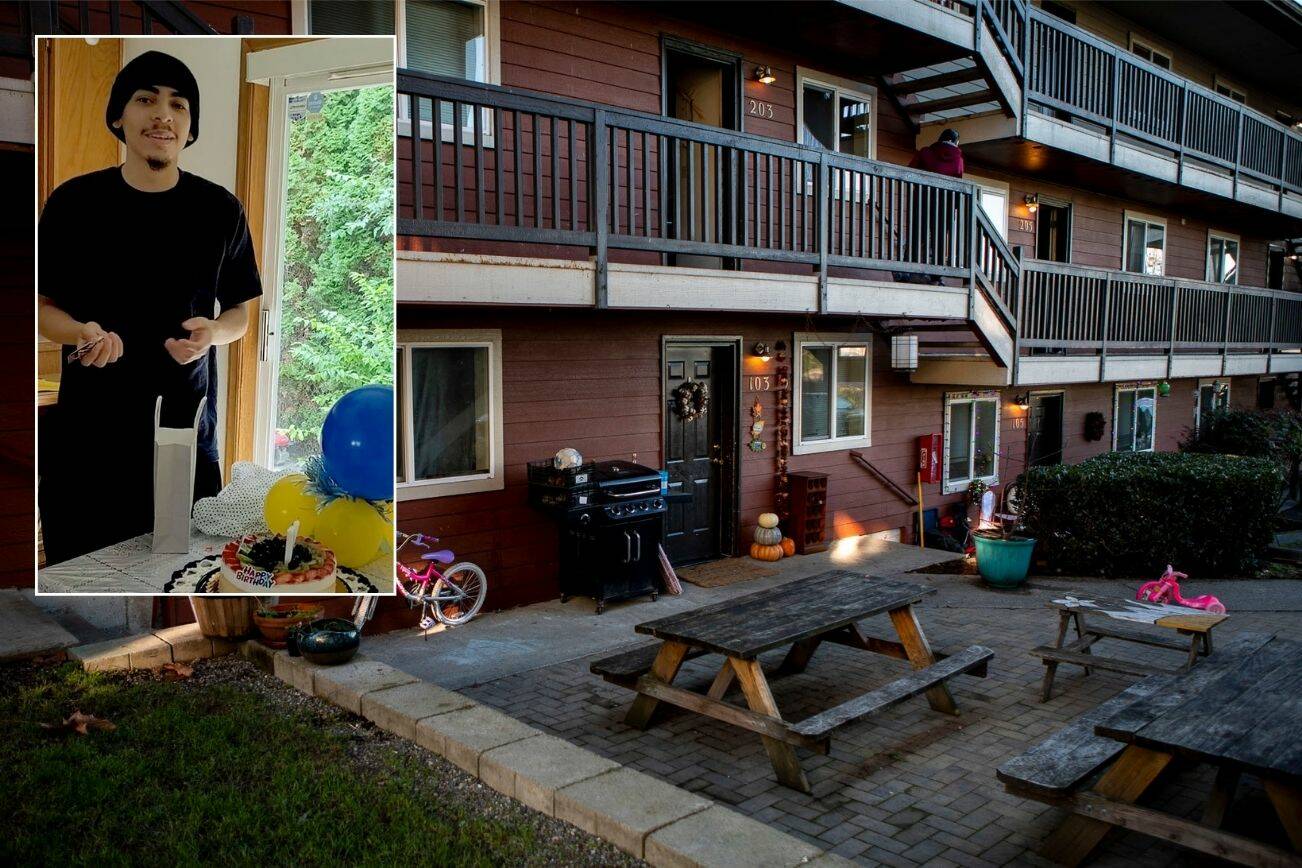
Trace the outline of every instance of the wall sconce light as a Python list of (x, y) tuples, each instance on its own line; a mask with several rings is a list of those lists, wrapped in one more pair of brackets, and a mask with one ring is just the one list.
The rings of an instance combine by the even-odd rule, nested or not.
[(1038, 210), (1039, 202), (1038, 193), (1030, 193), (1025, 195), (1024, 200), (1028, 213), (1035, 214)]
[(1029, 393), (1023, 393), (1014, 397), (1014, 402), (1019, 409), (1023, 411), (1029, 410), (1030, 404)]
[(776, 79), (770, 66), (757, 66), (755, 70), (755, 76), (756, 80), (763, 84), (768, 85), (774, 83)]
[(911, 372), (916, 370), (918, 366), (918, 335), (892, 335), (891, 340), (891, 364), (893, 369), (903, 371)]
[(765, 342), (759, 341), (754, 344), (752, 350), (753, 354), (766, 363), (770, 360), (771, 353), (770, 346)]

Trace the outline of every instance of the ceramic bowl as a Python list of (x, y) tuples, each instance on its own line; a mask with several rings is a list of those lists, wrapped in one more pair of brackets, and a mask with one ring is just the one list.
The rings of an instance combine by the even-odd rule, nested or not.
[(350, 620), (339, 618), (329, 618), (314, 621), (299, 630), (297, 644), (300, 654), (310, 662), (323, 665), (334, 665), (346, 662), (354, 656), (360, 644), (360, 631)]

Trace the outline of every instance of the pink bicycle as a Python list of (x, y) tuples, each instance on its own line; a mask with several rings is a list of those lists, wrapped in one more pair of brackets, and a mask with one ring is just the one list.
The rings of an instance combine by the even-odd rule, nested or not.
[[(421, 629), (426, 631), (437, 622), (449, 626), (456, 626), (467, 623), (479, 612), (485, 600), (487, 585), (485, 573), (479, 566), (469, 562), (453, 563), (456, 557), (450, 549), (443, 549), (422, 554), (420, 559), (429, 562), (423, 572), (419, 572), (403, 563), (400, 558), (402, 549), (409, 543), (425, 549), (431, 548), (428, 542), (437, 542), (437, 538), (419, 534), (410, 535), (398, 531), (399, 542), (395, 554), (398, 587), (403, 595), (413, 604), (420, 603), (422, 608)], [(454, 564), (441, 573), (434, 563), (445, 565)]]
[(1182, 598), (1178, 579), (1188, 579), (1187, 574), (1175, 571), (1172, 566), (1168, 565), (1166, 571), (1158, 580), (1146, 583), (1140, 587), (1136, 595), (1136, 600), (1145, 600), (1155, 603), (1171, 603), (1204, 610), (1212, 614), (1226, 614), (1226, 608), (1217, 597), (1210, 595), (1202, 595), (1190, 598)]

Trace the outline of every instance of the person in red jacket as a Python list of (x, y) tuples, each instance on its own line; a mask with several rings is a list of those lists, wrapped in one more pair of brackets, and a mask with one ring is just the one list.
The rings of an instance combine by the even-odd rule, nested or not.
[[(959, 135), (955, 130), (948, 128), (943, 130), (936, 142), (919, 150), (910, 162), (909, 167), (961, 179), (963, 175), (965, 166), (962, 152), (958, 145)], [(921, 219), (918, 213), (921, 205), (915, 201), (914, 214), (910, 221), (913, 237), (920, 240), (924, 235)], [(909, 282), (913, 276), (907, 273), (895, 272), (896, 281)], [(943, 282), (939, 276), (931, 275), (925, 278), (926, 282), (938, 286)], [(935, 227), (934, 231), (943, 232), (947, 231), (946, 225)], [(915, 251), (915, 255), (921, 255), (922, 251)]]
[(954, 129), (944, 129), (936, 142), (919, 150), (909, 164), (910, 168), (916, 168), (935, 173), (962, 179), (964, 172), (964, 160), (962, 152), (958, 145), (959, 135)]

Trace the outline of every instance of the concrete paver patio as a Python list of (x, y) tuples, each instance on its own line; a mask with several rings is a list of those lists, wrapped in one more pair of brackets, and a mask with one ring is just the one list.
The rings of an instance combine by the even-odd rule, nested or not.
[[(482, 617), (468, 626), (424, 639), (413, 629), (367, 639), (367, 654), (441, 686), (450, 687), (543, 731), (635, 770), (695, 792), (818, 847), (870, 864), (909, 865), (1042, 864), (1034, 851), (1063, 815), (1061, 810), (1006, 794), (994, 776), (995, 766), (1126, 687), (1132, 679), (1098, 672), (1087, 678), (1073, 666), (1059, 670), (1056, 695), (1048, 704), (1037, 701), (1042, 667), (1028, 650), (1051, 639), (1057, 622), (1044, 603), (1069, 590), (1116, 595), (1137, 583), (1038, 579), (1018, 592), (996, 592), (969, 578), (912, 573), (908, 578), (938, 588), (917, 610), (930, 640), (939, 647), (981, 643), (997, 653), (986, 679), (962, 677), (949, 683), (962, 712), (958, 719), (936, 714), (921, 700), (909, 702), (838, 731), (828, 756), (800, 754), (814, 791), (809, 797), (777, 784), (758, 736), (700, 716), (670, 711), (646, 733), (623, 725), (623, 715), (633, 695), (588, 673), (589, 660), (641, 641), (631, 628), (640, 621), (743, 594), (834, 566), (890, 575), (953, 556), (862, 539), (821, 555), (783, 560), (775, 577), (714, 589), (687, 586), (684, 596), (615, 606), (596, 617), (588, 600), (544, 604)], [(797, 720), (904, 673), (907, 663), (825, 644), (804, 673), (772, 682), (774, 695), (785, 716)], [(1296, 626), (1302, 607), (1302, 581), (1197, 582), (1188, 588), (1220, 596), (1232, 614), (1219, 637), (1245, 630), (1277, 631)], [(1097, 865), (1158, 865), (1187, 863), (1188, 852), (1137, 834), (1121, 834), (1107, 840)], [(1164, 785), (1155, 804), (1164, 810), (1197, 817), (1210, 782), (1207, 770), (1190, 769)], [(1270, 812), (1253, 810), (1265, 800), (1259, 785), (1251, 780), (1243, 786), (1229, 825)], [(678, 679), (687, 687), (703, 691), (718, 664), (709, 657), (687, 663)], [(1176, 667), (1182, 655), (1103, 640), (1099, 647), (1116, 656), (1152, 653)], [(868, 631), (890, 636), (885, 618), (867, 621)], [(783, 654), (778, 652), (762, 660), (775, 665)]]

